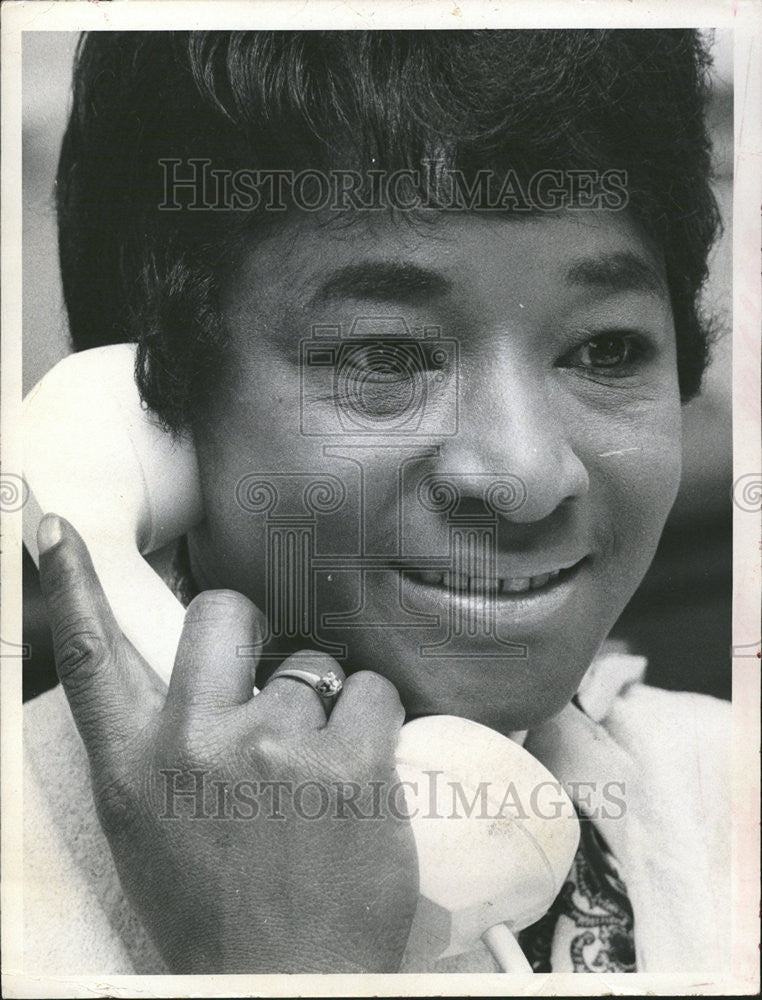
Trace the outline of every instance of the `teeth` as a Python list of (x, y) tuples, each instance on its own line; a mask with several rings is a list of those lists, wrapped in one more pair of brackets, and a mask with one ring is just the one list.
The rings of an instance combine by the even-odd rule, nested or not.
[(559, 570), (527, 578), (523, 577), (519, 578), (507, 578), (502, 581), (502, 593), (521, 593), (530, 590), (538, 589), (546, 585), (548, 582), (553, 581), (559, 577), (561, 571)]
[(427, 585), (444, 587), (454, 591), (477, 593), (522, 593), (543, 587), (549, 582), (558, 579), (561, 569), (531, 577), (499, 578), (470, 577), (465, 574), (422, 570), (415, 573), (416, 577)]

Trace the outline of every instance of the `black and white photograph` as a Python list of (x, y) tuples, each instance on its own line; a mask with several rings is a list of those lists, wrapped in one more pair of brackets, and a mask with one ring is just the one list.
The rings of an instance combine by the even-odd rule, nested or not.
[(759, 992), (760, 353), (760, 193), (762, 189), (762, 7), (757, 3), (508, 3), (297, 3), (75, 2), (3, 4), (2, 475), (3, 992), (7, 997), (190, 996), (750, 995)]

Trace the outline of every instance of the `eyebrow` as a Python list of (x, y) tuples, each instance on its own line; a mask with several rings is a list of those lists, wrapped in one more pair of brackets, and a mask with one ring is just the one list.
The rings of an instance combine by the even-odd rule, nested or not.
[[(452, 282), (437, 271), (409, 262), (398, 262), (382, 260), (370, 260), (344, 266), (331, 273), (320, 285), (310, 300), (310, 306), (346, 299), (402, 303), (414, 305), (432, 297), (445, 297), (452, 289)], [(668, 294), (666, 284), (660, 273), (645, 259), (628, 250), (575, 261), (567, 270), (565, 280), (568, 284), (603, 290), (610, 293), (641, 292), (661, 297)]]
[(641, 292), (661, 297), (667, 296), (668, 292), (665, 281), (659, 271), (643, 258), (628, 251), (624, 251), (597, 257), (587, 258), (574, 263), (569, 268), (566, 274), (566, 283), (598, 289), (612, 293)]
[(400, 302), (414, 305), (432, 297), (442, 297), (452, 290), (452, 282), (438, 272), (409, 262), (402, 263), (380, 260), (370, 260), (341, 267), (322, 282), (309, 303), (313, 305), (344, 299), (354, 299), (381, 302)]

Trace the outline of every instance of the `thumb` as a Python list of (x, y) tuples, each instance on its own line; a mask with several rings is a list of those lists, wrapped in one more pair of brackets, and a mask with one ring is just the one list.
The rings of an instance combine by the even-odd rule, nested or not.
[(50, 620), (57, 671), (77, 726), (90, 756), (106, 753), (117, 755), (125, 744), (140, 731), (163, 699), (158, 682), (146, 664), (121, 632), (95, 571), (86, 545), (72, 525), (56, 515), (45, 515), (38, 529), (40, 584)]

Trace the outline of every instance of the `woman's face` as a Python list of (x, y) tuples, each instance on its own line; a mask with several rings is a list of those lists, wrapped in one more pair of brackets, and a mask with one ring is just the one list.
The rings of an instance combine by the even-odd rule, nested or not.
[(222, 305), (229, 341), (225, 370), (208, 413), (195, 429), (207, 520), (190, 537), (191, 564), (199, 586), (235, 588), (249, 596), (272, 620), (265, 667), (297, 648), (326, 648), (347, 670), (374, 669), (394, 682), (410, 715), (450, 713), (465, 716), (503, 731), (523, 729), (558, 712), (573, 695), (585, 670), (646, 571), (678, 487), (680, 456), (680, 411), (672, 314), (659, 258), (624, 213), (585, 212), (521, 219), (439, 215), (416, 225), (384, 218), (339, 225), (301, 219), (255, 246), (224, 288)]

